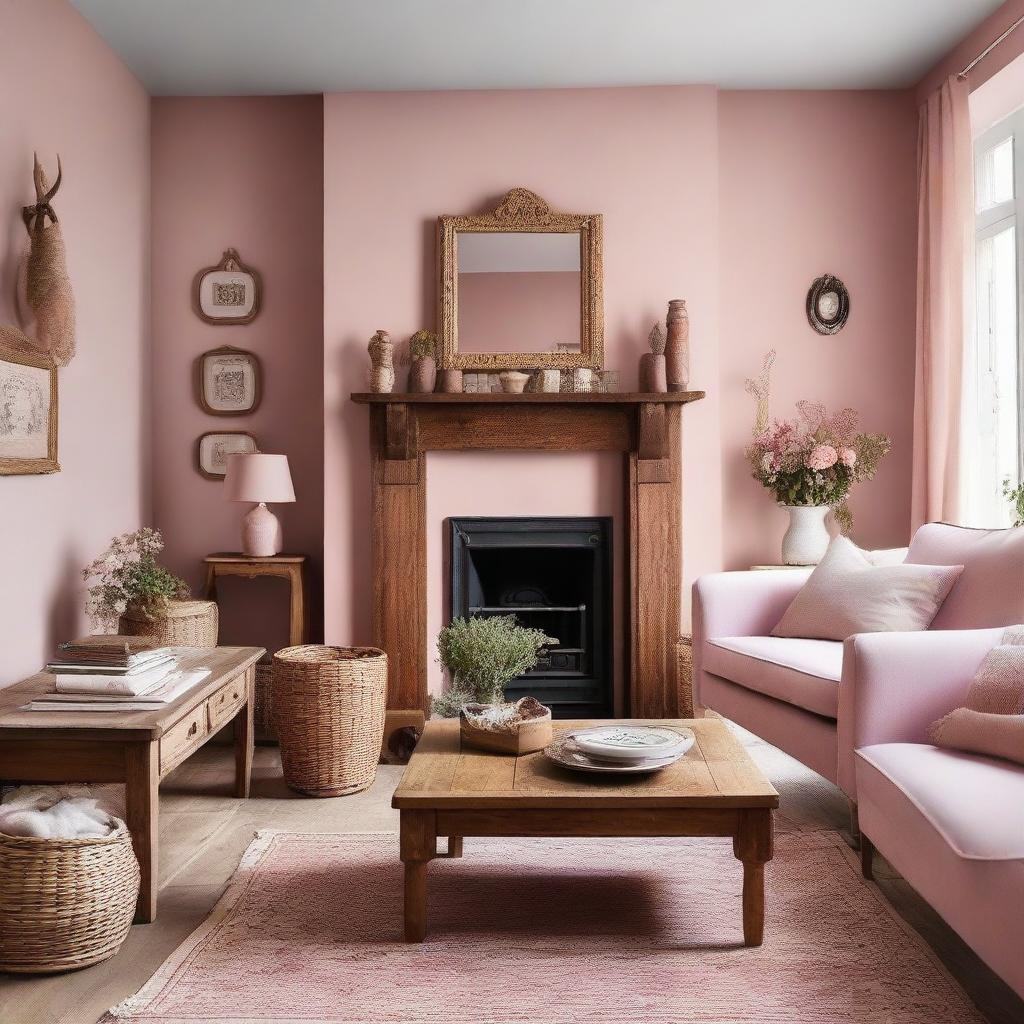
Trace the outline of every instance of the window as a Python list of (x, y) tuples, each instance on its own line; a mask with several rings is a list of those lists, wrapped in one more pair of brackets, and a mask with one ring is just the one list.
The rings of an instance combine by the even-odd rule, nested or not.
[(976, 296), (975, 301), (976, 331), (966, 356), (964, 381), (965, 495), (965, 519), (970, 525), (990, 527), (1007, 526), (1012, 522), (1011, 508), (1002, 493), (1004, 479), (1014, 486), (1021, 480), (1024, 445), (1022, 441), (1020, 320), (1022, 291), (1018, 282), (1024, 280), (1024, 142), (1024, 108), (984, 133), (975, 143)]

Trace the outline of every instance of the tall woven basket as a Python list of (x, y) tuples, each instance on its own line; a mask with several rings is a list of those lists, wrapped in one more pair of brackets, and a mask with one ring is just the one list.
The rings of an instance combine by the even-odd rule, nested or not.
[(157, 619), (147, 619), (140, 613), (128, 610), (121, 616), (119, 630), (120, 634), (151, 637), (163, 646), (216, 647), (218, 639), (218, 607), (214, 601), (190, 600), (186, 601), (171, 601), (165, 616)]
[(108, 837), (92, 839), (47, 839), (0, 835), (0, 971), (16, 973), (52, 973), (85, 967), (106, 960), (119, 950), (133, 921), (139, 891), (140, 871), (126, 826), (118, 820), (116, 830)]
[(358, 792), (373, 784), (384, 731), (387, 677), (387, 655), (379, 649), (305, 645), (281, 649), (273, 657), (272, 714), (279, 740), (285, 781), (289, 787), (308, 796), (339, 796)]

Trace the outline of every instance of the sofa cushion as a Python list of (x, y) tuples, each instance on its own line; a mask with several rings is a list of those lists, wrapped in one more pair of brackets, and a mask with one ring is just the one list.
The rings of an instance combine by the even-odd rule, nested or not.
[(927, 744), (892, 743), (869, 746), (857, 750), (857, 774), (858, 796), (878, 802), (878, 795), (871, 792), (882, 783), (859, 763), (864, 762), (905, 795), (959, 857), (976, 860), (1007, 860), (1024, 859), (1024, 768), (1005, 761), (940, 748)]
[(960, 565), (939, 566), (915, 564), (875, 565), (869, 556), (846, 537), (839, 536), (832, 541), (824, 556), (772, 631), (772, 636), (821, 639), (840, 641), (859, 633), (921, 631), (927, 629), (962, 570)]
[(940, 523), (923, 525), (915, 534), (907, 555), (907, 563), (939, 565), (964, 564), (964, 569), (932, 622), (932, 629), (965, 629), (1007, 626), (1024, 621), (1024, 528), (996, 530), (971, 529)]
[(840, 642), (763, 636), (759, 637), (730, 637), (710, 639), (705, 645), (703, 667), (706, 671), (725, 678), (746, 688), (783, 701), (820, 715), (835, 719), (838, 712), (838, 685), (842, 670), (843, 646)]

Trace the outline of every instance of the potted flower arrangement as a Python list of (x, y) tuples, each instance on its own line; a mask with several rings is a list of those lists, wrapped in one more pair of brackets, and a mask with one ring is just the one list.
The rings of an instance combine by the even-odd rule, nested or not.
[(436, 365), (437, 337), (435, 333), (427, 330), (419, 330), (409, 338), (408, 351), (411, 366), (409, 380), (409, 391), (415, 393), (433, 393), (436, 383)]
[(514, 615), (503, 616), (456, 618), (438, 634), (439, 659), (448, 676), (448, 687), (444, 694), (433, 699), (433, 713), (440, 717), (460, 717), (463, 741), (479, 747), (510, 753), (522, 753), (544, 747), (551, 739), (551, 711), (530, 696), (512, 704), (505, 702), (504, 688), (511, 680), (535, 667), (543, 650), (559, 641), (538, 630), (520, 626)]
[(107, 550), (81, 572), (87, 585), (86, 611), (96, 627), (109, 630), (115, 628), (120, 634), (150, 636), (162, 645), (201, 646), (217, 646), (217, 605), (211, 601), (193, 601), (187, 584), (157, 562), (156, 557), (164, 548), (161, 531), (145, 527), (113, 538)]
[(842, 531), (848, 533), (854, 521), (846, 499), (855, 484), (873, 478), (881, 459), (891, 450), (891, 440), (885, 435), (857, 431), (858, 413), (849, 407), (830, 415), (822, 403), (797, 402), (797, 419), (776, 422), (758, 433), (746, 452), (754, 477), (773, 493), (779, 504), (790, 513), (790, 525), (783, 539), (782, 556), (785, 564), (800, 565), (817, 563), (827, 548), (830, 538), (824, 522), (831, 509)]

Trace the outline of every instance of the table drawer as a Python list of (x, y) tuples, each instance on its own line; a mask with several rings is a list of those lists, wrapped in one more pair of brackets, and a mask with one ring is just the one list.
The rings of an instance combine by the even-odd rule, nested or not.
[(207, 700), (209, 732), (214, 731), (234, 716), (239, 708), (245, 703), (247, 690), (246, 677), (242, 676), (237, 679), (225, 685)]
[(202, 743), (209, 732), (207, 716), (207, 703), (205, 702), (195, 708), (166, 732), (160, 740), (160, 773), (165, 773), (179, 763)]

